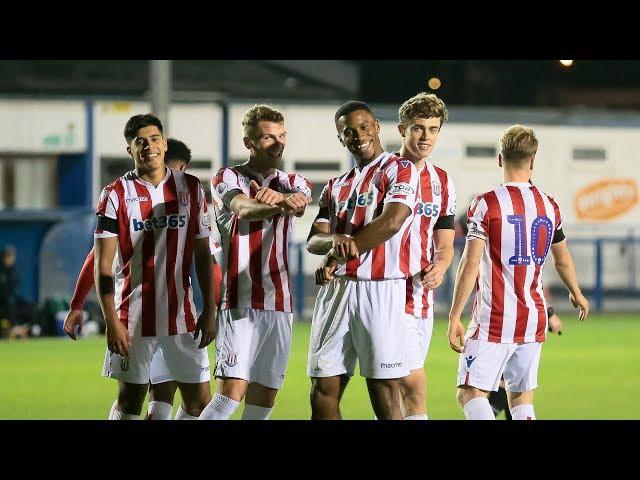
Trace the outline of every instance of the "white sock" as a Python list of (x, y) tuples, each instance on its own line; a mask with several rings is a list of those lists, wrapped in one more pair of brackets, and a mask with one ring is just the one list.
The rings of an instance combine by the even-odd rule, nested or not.
[(148, 405), (148, 411), (147, 420), (170, 420), (172, 413), (172, 405), (168, 403), (159, 401), (151, 401)]
[(241, 419), (244, 420), (268, 420), (272, 410), (272, 408), (258, 406), (249, 404), (245, 404), (245, 407)]
[(108, 419), (111, 420), (139, 420), (141, 415), (126, 414), (117, 409), (117, 399), (113, 404), (110, 411)]
[(213, 398), (201, 413), (198, 420), (228, 420), (233, 414), (240, 403), (232, 399), (216, 393)]
[(468, 401), (463, 408), (466, 420), (495, 420), (495, 416), (488, 400), (486, 397), (477, 397)]
[(187, 414), (183, 409), (181, 404), (176, 414), (174, 420), (198, 420), (199, 417), (194, 416)]
[(428, 420), (428, 417), (426, 413), (422, 414), (412, 415), (405, 417), (404, 416), (404, 420)]
[(509, 409), (511, 413), (513, 420), (536, 420), (534, 410), (534, 406), (531, 404), (521, 404)]

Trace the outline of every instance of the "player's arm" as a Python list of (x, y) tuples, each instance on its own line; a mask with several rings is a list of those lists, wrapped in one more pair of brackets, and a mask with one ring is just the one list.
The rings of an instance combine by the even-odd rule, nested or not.
[(214, 301), (219, 309), (221, 303), (222, 289), (222, 275), (221, 266), (217, 262), (214, 256), (211, 256), (212, 264), (213, 288)]
[(551, 244), (551, 251), (553, 258), (555, 268), (562, 281), (569, 291), (569, 298), (575, 308), (580, 308), (579, 316), (580, 320), (586, 319), (589, 313), (589, 306), (588, 301), (581, 292), (577, 281), (577, 277), (573, 261), (567, 245), (565, 237), (560, 241)]
[(412, 213), (411, 208), (402, 203), (396, 202), (390, 202), (385, 205), (381, 214), (366, 225), (353, 236), (354, 241), (359, 252), (363, 252), (371, 249), (387, 241), (400, 231), (404, 222)]
[(450, 267), (454, 254), (455, 220), (453, 215), (439, 218), (434, 227), (433, 235), (434, 249), (435, 251), (433, 261), (427, 268), (423, 270), (423, 276), (422, 281), (425, 287), (431, 289), (437, 288), (443, 281), (446, 270)]
[(203, 300), (203, 310), (198, 319), (194, 333), (194, 340), (201, 331), (202, 334), (198, 348), (203, 348), (210, 344), (215, 338), (215, 331), (216, 305), (212, 282), (212, 257), (209, 242), (209, 237), (202, 237), (204, 238), (195, 239), (194, 248), (195, 269)]
[(113, 272), (113, 262), (117, 246), (117, 236), (95, 238), (94, 250), (95, 256), (94, 278), (98, 299), (105, 319), (107, 330), (107, 341), (109, 350), (122, 356), (128, 356), (131, 343), (127, 329), (120, 321), (116, 313), (114, 297), (115, 291)]
[(83, 306), (87, 296), (94, 284), (94, 252), (92, 248), (85, 260), (79, 275), (72, 297), (70, 304), (70, 308), (66, 316), (64, 324), (64, 331), (71, 339), (76, 340), (76, 329), (79, 334), (82, 329), (82, 323), (84, 315)]
[(464, 330), (460, 318), (467, 301), (475, 285), (479, 269), (479, 264), (485, 244), (485, 240), (478, 238), (468, 238), (457, 271), (454, 289), (453, 300), (449, 316), (448, 332), (449, 342), (452, 349), (460, 354), (463, 350), (464, 346)]

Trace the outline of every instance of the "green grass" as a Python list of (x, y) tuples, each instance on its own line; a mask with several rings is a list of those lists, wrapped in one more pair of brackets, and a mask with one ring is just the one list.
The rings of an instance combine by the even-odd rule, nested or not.
[[(582, 324), (563, 314), (564, 332), (562, 336), (551, 335), (543, 347), (536, 401), (536, 415), (541, 419), (640, 419), (640, 377), (637, 370), (640, 364), (640, 315), (616, 315), (594, 316)], [(0, 419), (105, 419), (116, 393), (116, 381), (100, 377), (105, 345), (103, 336), (73, 342), (65, 338), (51, 338), (0, 342)], [(451, 351), (446, 340), (446, 323), (441, 320), (436, 323), (426, 368), (428, 380), (427, 397), (430, 419), (462, 419), (463, 415), (455, 400), (457, 355)], [(308, 392), (310, 383), (305, 371), (310, 324), (297, 322), (294, 329), (294, 341), (286, 380), (277, 400), (272, 419), (306, 419), (310, 417)], [(351, 381), (342, 401), (343, 417), (347, 419), (373, 419), (373, 414), (369, 402), (364, 379), (356, 375)], [(214, 351), (210, 348), (212, 363)]]

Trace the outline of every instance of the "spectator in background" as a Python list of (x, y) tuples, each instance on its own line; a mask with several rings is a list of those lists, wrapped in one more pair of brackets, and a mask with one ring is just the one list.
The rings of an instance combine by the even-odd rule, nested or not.
[(19, 296), (18, 291), (20, 280), (18, 272), (15, 266), (17, 254), (14, 245), (7, 245), (2, 252), (0, 260), (0, 315), (1, 327), (3, 331), (9, 330), (9, 338), (24, 337), (28, 336), (29, 329), (28, 325), (33, 317), (32, 308), (29, 302)]

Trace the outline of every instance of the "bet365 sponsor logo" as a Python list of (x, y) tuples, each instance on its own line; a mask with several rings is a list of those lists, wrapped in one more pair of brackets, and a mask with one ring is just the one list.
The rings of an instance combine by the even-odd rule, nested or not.
[(134, 231), (143, 231), (141, 230), (149, 231), (168, 228), (173, 229), (183, 228), (186, 224), (186, 215), (173, 214), (169, 215), (155, 216), (145, 220), (144, 221), (133, 218), (132, 221)]
[(352, 210), (356, 207), (365, 207), (369, 205), (373, 202), (373, 192), (366, 192), (368, 193), (363, 193), (357, 196), (353, 196), (346, 201), (340, 202), (338, 206), (338, 211), (348, 210)]
[(420, 202), (416, 202), (415, 207), (415, 215), (423, 215), (429, 217), (438, 217), (440, 210), (440, 205), (434, 203)]

